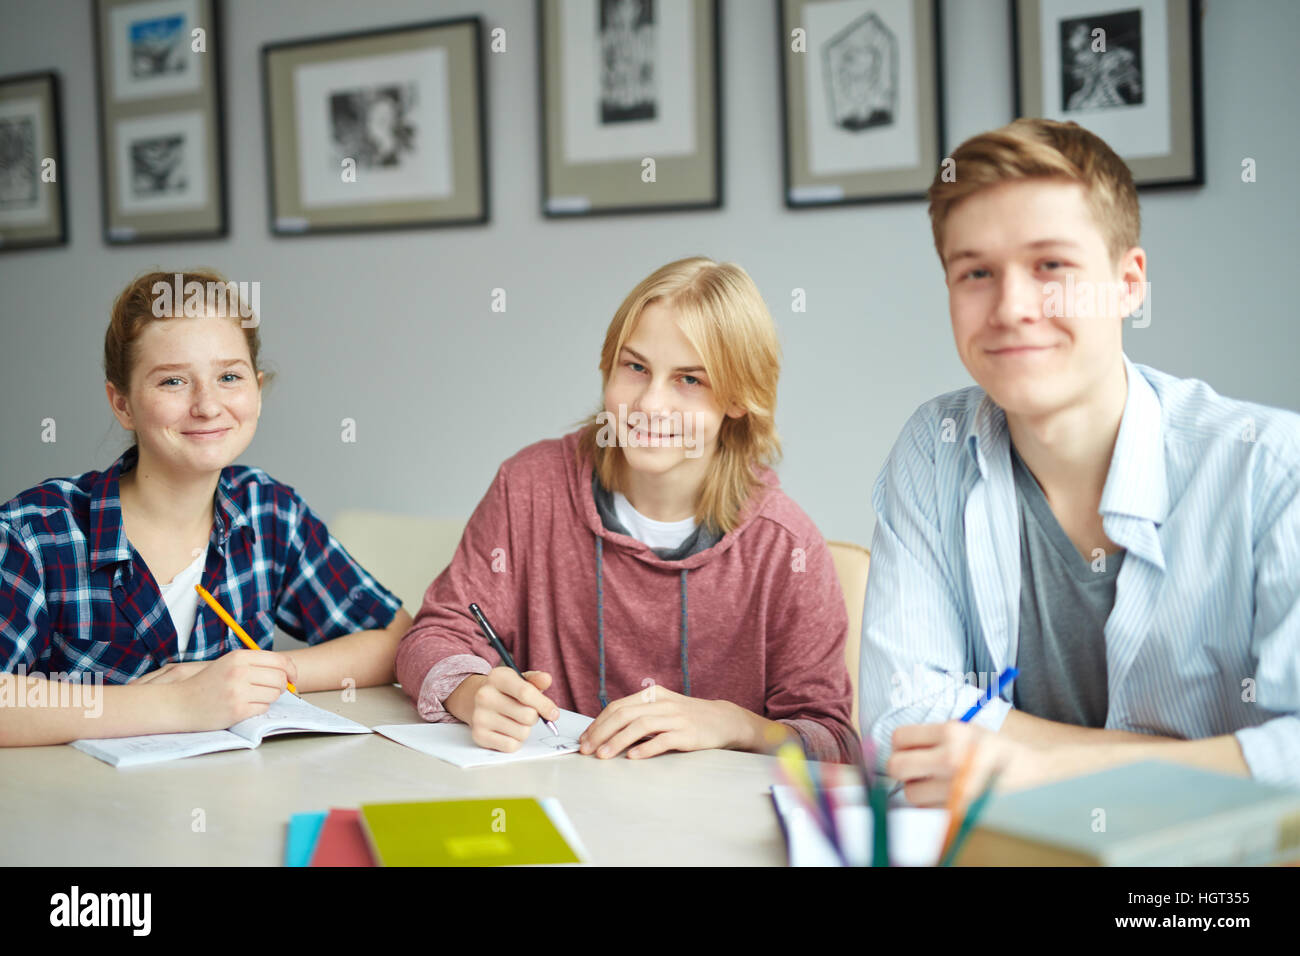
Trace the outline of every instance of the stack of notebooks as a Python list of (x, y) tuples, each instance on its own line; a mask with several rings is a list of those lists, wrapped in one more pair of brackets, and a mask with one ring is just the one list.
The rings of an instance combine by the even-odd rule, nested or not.
[(1166, 762), (1144, 761), (995, 797), (971, 835), (956, 864), (981, 866), (1181, 866), (1262, 865), (1300, 860), (1300, 791), (1262, 784), (1248, 778), (1222, 774)]
[(557, 799), (512, 798), (364, 804), (358, 809), (341, 809), (293, 815), (288, 826), (284, 864), (291, 867), (472, 866), (575, 864), (588, 862), (586, 851)]

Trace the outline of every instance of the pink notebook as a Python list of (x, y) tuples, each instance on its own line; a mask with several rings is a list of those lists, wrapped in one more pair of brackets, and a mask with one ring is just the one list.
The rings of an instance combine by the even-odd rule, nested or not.
[(316, 867), (375, 867), (359, 818), (359, 811), (355, 809), (330, 809), (321, 832), (309, 866)]

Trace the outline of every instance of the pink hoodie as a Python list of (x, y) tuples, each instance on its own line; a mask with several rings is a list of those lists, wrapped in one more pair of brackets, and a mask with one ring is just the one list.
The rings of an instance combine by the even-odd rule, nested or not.
[(554, 680), (546, 695), (560, 707), (594, 717), (601, 709), (602, 674), (606, 701), (630, 696), (653, 684), (702, 699), (724, 699), (797, 730), (811, 759), (850, 761), (859, 744), (850, 722), (851, 687), (843, 654), (848, 624), (843, 596), (827, 546), (814, 524), (780, 489), (775, 473), (765, 468), (762, 486), (745, 506), (740, 525), (709, 548), (675, 561), (660, 559), (646, 544), (603, 527), (592, 493), (592, 464), (576, 462), (578, 432), (529, 446), (504, 463), (468, 523), (451, 564), (432, 582), (411, 628), (397, 648), (396, 675), (426, 721), (454, 721), (442, 703), (467, 675), (487, 673), (500, 660), (478, 631), (467, 605), (477, 602), (522, 669), (547, 671)]

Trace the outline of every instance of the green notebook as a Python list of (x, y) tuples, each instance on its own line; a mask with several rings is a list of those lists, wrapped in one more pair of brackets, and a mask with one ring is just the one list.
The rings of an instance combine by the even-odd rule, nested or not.
[(1157, 761), (1143, 761), (998, 796), (989, 805), (957, 859), (958, 865), (1259, 865), (1300, 859), (1300, 790), (1267, 785), (1246, 778)]
[[(576, 863), (583, 862), (542, 805), (534, 798), (514, 798), (368, 804), (360, 806), (362, 825), (378, 866), (483, 866)], [(569, 823), (555, 801), (549, 805), (567, 829)]]

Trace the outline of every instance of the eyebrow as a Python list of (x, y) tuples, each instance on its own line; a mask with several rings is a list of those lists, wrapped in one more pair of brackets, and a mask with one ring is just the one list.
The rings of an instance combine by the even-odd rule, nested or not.
[[(678, 367), (672, 370), (679, 373), (688, 373), (703, 372), (707, 370), (702, 366), (692, 366), (688, 367)], [(648, 365), (652, 364), (644, 356), (627, 346), (622, 349), (631, 355), (643, 364)]]
[[(1075, 241), (1063, 238), (1047, 238), (1028, 243), (1020, 248), (1033, 250), (1052, 247), (1063, 248), (1068, 248), (1078, 251), (1084, 248)], [(951, 255), (947, 260), (948, 265), (966, 258), (979, 258), (984, 254), (977, 250), (963, 249)]]
[[(188, 371), (191, 367), (190, 365), (173, 363), (160, 365), (153, 367), (147, 374), (150, 376), (160, 372), (177, 371)], [(238, 364), (243, 364), (252, 368), (247, 361), (241, 358), (233, 358), (229, 359), (213, 361), (212, 366), (223, 368)]]

